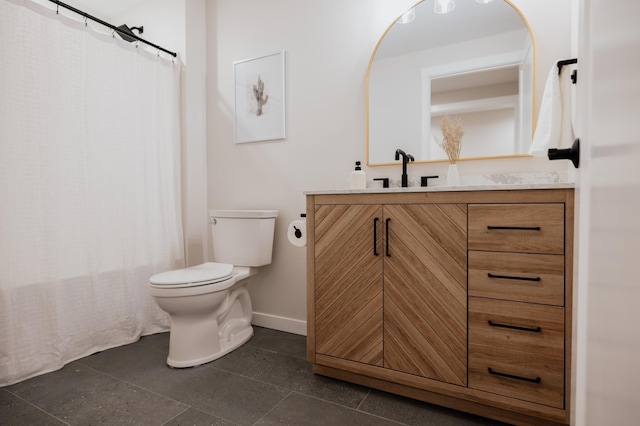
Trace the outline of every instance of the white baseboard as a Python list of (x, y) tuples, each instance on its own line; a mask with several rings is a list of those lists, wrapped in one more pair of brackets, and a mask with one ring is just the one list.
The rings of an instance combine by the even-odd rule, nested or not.
[(306, 336), (307, 332), (307, 323), (305, 321), (268, 314), (256, 312), (253, 311), (252, 324), (258, 326), (296, 334)]

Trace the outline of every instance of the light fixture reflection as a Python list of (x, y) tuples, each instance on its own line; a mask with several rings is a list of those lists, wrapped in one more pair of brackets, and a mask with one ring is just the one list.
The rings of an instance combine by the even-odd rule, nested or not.
[(487, 4), (492, 2), (495, 0), (476, 0), (477, 3), (483, 4)]
[(435, 0), (434, 11), (435, 13), (440, 14), (445, 14), (450, 12), (454, 10), (455, 6), (455, 2), (452, 0)]
[(403, 24), (407, 24), (411, 22), (415, 19), (415, 8), (412, 8), (408, 10), (397, 20), (397, 23)]

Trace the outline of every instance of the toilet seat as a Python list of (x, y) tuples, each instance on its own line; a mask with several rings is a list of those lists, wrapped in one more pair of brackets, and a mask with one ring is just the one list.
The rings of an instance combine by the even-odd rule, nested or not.
[(234, 265), (222, 263), (208, 262), (197, 266), (160, 273), (153, 276), (148, 280), (151, 287), (160, 288), (182, 288), (195, 287), (220, 283), (221, 290), (227, 287), (224, 282), (232, 278), (234, 275), (233, 271)]

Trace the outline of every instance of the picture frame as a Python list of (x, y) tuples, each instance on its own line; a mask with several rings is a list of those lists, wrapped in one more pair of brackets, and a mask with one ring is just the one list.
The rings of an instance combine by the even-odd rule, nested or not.
[(234, 135), (235, 143), (243, 143), (281, 139), (286, 138), (285, 123), (285, 50), (276, 53), (249, 59), (234, 62), (235, 103), (234, 112)]

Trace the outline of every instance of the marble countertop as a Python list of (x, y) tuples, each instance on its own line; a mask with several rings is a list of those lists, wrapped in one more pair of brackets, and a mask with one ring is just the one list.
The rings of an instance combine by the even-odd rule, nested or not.
[(354, 194), (389, 193), (435, 192), (470, 191), (485, 191), (508, 190), (529, 190), (552, 189), (571, 189), (575, 188), (575, 183), (530, 183), (528, 184), (492, 184), (470, 185), (448, 186), (433, 186), (423, 187), (417, 186), (402, 188), (403, 187), (383, 188), (379, 187), (356, 190), (350, 189), (315, 190), (305, 191), (304, 195)]

